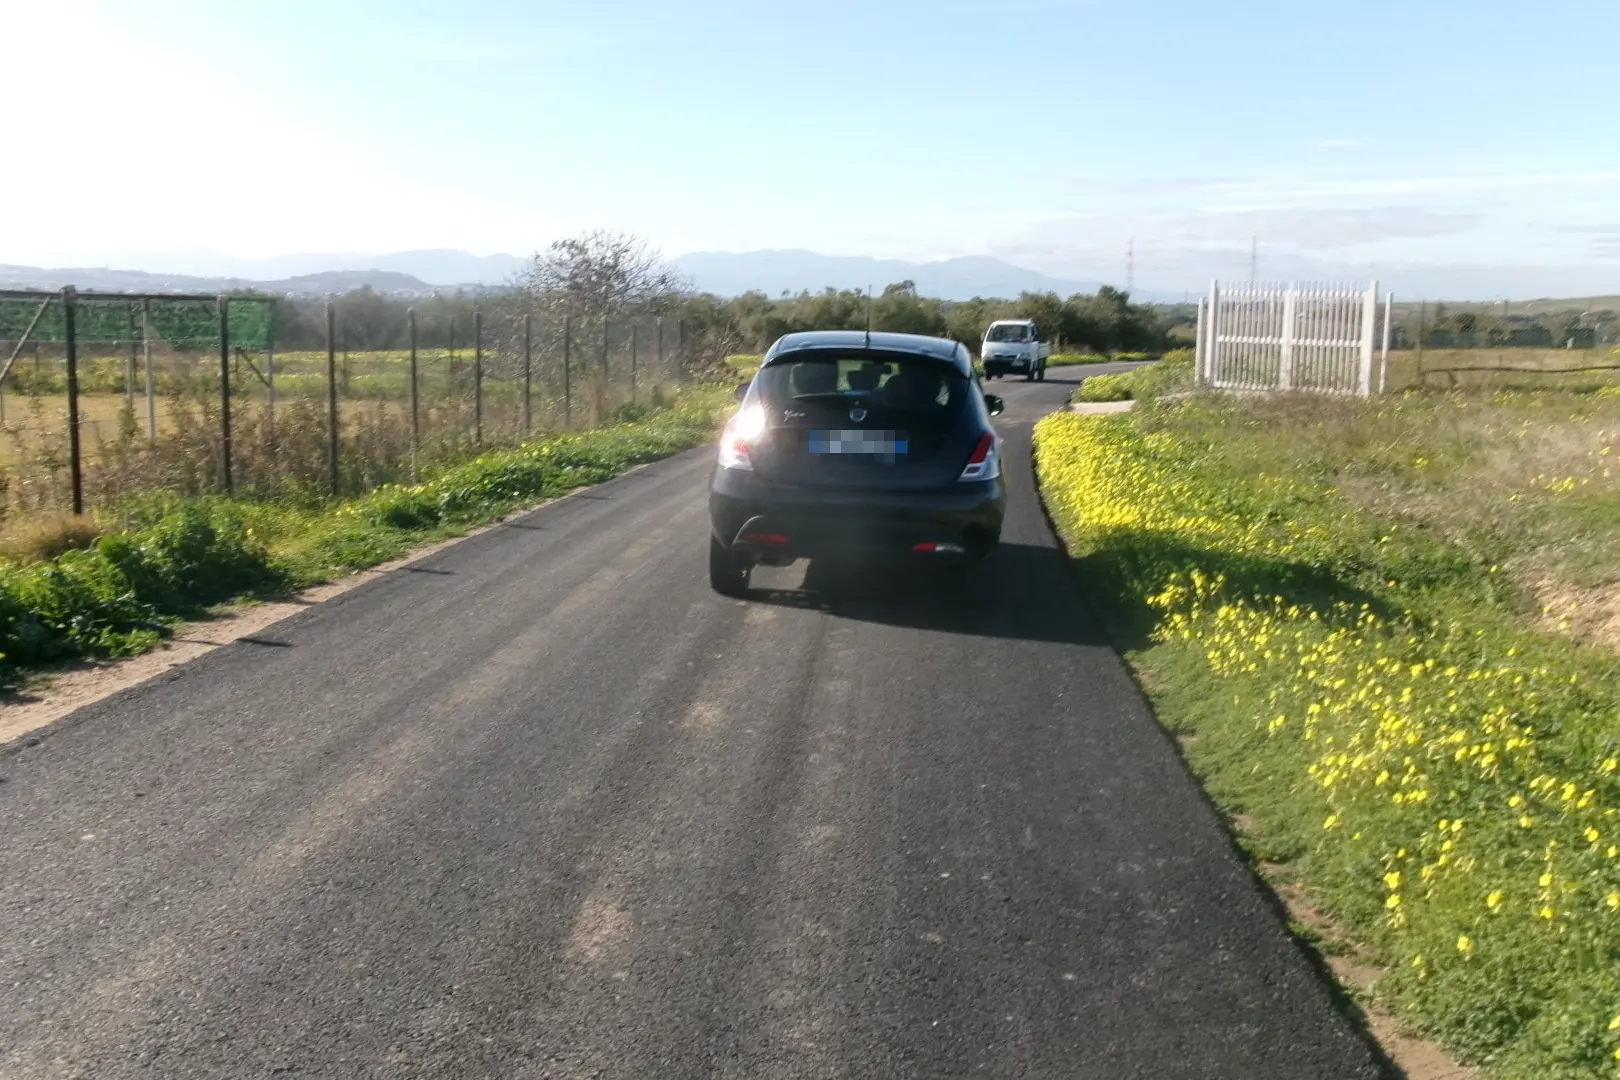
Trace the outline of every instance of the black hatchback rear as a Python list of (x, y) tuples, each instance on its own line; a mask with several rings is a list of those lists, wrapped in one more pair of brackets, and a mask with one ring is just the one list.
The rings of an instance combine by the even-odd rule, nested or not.
[(1001, 402), (984, 394), (966, 349), (957, 342), (914, 335), (830, 331), (788, 335), (772, 345), (752, 383), (743, 389), (741, 409), (726, 427), (711, 488), (711, 584), (727, 596), (744, 593), (754, 564), (784, 565), (800, 558), (905, 556), (931, 560), (981, 558), (999, 541), (1006, 497), (1000, 470), (1000, 441), (989, 420)]

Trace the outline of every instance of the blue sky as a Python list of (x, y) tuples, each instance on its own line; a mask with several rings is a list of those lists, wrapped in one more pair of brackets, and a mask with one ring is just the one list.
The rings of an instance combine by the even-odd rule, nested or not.
[[(1620, 40), (1620, 5), (1607, 0), (1369, 2), (964, 0), (593, 2), (261, 2), (0, 0), (0, 41), (33, 41), (9, 73), (13, 120), (79, 111), (72, 125), (36, 124), (26, 165), (0, 168), (0, 200), (41, 207), (81, 200), (74, 212), (13, 215), (0, 234), (0, 263), (184, 263), (202, 250), (237, 256), (446, 247), (525, 254), (559, 236), (599, 226), (640, 232), (668, 253), (789, 247), (920, 260), (979, 253), (1075, 278), (1122, 277), (1126, 244), (1135, 241), (1138, 282), (1161, 289), (1195, 287), (1213, 274), (1247, 276), (1250, 236), (1259, 234), (1264, 277), (1383, 269), (1413, 289), (1473, 275), (1481, 292), (1620, 292), (1620, 82), (1604, 52)], [(71, 58), (51, 51), (60, 40), (76, 42)]]

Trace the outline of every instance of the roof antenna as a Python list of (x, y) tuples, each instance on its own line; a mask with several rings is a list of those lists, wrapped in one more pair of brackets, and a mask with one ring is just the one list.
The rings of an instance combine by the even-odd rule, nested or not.
[(865, 343), (864, 347), (869, 350), (871, 346), (872, 293), (872, 287), (869, 283), (867, 295), (866, 316)]

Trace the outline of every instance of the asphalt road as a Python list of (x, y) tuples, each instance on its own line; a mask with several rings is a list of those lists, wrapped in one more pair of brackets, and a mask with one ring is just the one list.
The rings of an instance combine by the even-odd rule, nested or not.
[(1089, 616), (1036, 503), (1028, 454), (1030, 423), (1073, 388), (1072, 369), (1038, 385), (1001, 381), (1013, 498), (1004, 547), (976, 587), (949, 597), (910, 577), (833, 581), (827, 593), (802, 591), (803, 568), (758, 572), (754, 600), (729, 602), (709, 592), (705, 565), (707, 450), (668, 460), (508, 523), (75, 715), (0, 756), (0, 1077), (42, 1077), (1111, 1077), (1348, 1078), (1380, 1075), (1369, 1046), (1342, 1017), (1266, 902)]

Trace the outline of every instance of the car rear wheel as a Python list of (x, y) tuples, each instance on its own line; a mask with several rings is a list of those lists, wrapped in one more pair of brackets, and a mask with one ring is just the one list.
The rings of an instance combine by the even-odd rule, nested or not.
[(725, 596), (739, 598), (745, 596), (748, 590), (752, 564), (747, 557), (731, 550), (711, 535), (709, 559), (709, 569), (710, 583), (715, 592)]

